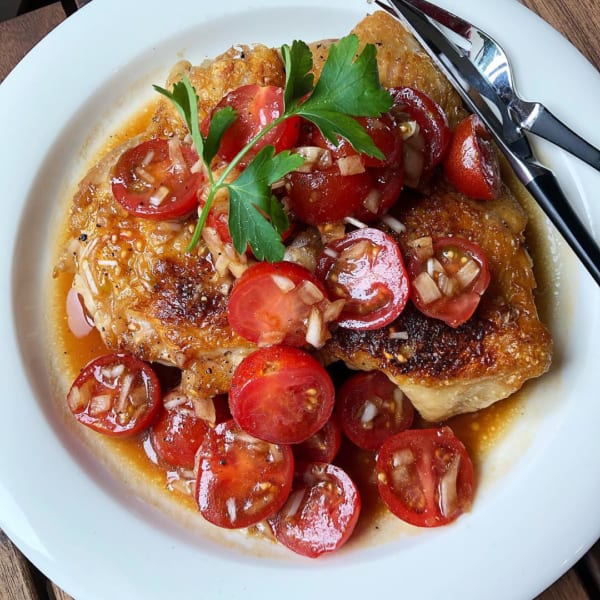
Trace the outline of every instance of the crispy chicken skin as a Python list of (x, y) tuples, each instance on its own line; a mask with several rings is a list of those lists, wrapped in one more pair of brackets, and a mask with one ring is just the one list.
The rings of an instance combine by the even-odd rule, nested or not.
[[(187, 133), (177, 113), (167, 100), (160, 100), (150, 125), (141, 135), (109, 153), (85, 176), (73, 201), (64, 263), (74, 271), (74, 284), (108, 348), (131, 352), (148, 361), (156, 361), (182, 368), (182, 392), (203, 399), (228, 390), (233, 369), (256, 346), (234, 334), (227, 321), (228, 295), (237, 273), (229, 264), (244, 269), (246, 258), (231, 254), (231, 248), (215, 248), (207, 234), (192, 255), (185, 252), (196, 219), (163, 222), (137, 218), (126, 211), (111, 197), (110, 172), (121, 152), (145, 139), (175, 135), (183, 139)], [(489, 405), (520, 388), (525, 381), (548, 370), (551, 351), (551, 337), (538, 319), (533, 297), (535, 283), (523, 236), (527, 216), (508, 190), (495, 202), (474, 202), (458, 194), (436, 180), (424, 196), (404, 192), (393, 214), (408, 228), (404, 234), (394, 234), (404, 251), (411, 240), (426, 235), (460, 235), (479, 243), (487, 254), (493, 280), (474, 318), (456, 330), (420, 314), (410, 303), (396, 322), (382, 330), (365, 332), (338, 329), (323, 350), (324, 361), (342, 360), (355, 369), (381, 369), (399, 385), (426, 419), (437, 420)], [(377, 45), (381, 82), (386, 86), (412, 85), (428, 93), (445, 109), (453, 126), (464, 113), (457, 95), (410, 36), (394, 19), (380, 11), (362, 21), (355, 29), (362, 43), (371, 42)], [(233, 48), (210, 62), (196, 67), (182, 61), (172, 71), (167, 86), (187, 74), (200, 97), (199, 117), (203, 119), (229, 90), (248, 83), (284, 85), (284, 69), (278, 52), (263, 46)], [(326, 56), (328, 41), (312, 45), (317, 76)], [(408, 340), (390, 339), (390, 331), (408, 331)]]

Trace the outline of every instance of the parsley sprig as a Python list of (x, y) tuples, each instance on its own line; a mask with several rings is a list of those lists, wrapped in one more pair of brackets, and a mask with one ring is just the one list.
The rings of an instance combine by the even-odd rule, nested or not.
[(187, 76), (174, 85), (173, 92), (154, 85), (156, 90), (171, 100), (188, 126), (192, 139), (205, 168), (208, 179), (209, 191), (187, 251), (191, 251), (198, 242), (216, 193), (225, 187), (229, 194), (229, 228), (234, 246), (238, 252), (243, 253), (249, 243), (257, 260), (277, 261), (283, 259), (284, 251), (281, 235), (288, 227), (288, 219), (280, 203), (271, 191), (271, 185), (302, 165), (303, 158), (287, 150), (277, 153), (272, 145), (264, 146), (234, 180), (228, 180), (232, 171), (253, 146), (271, 130), (286, 119), (297, 115), (314, 123), (325, 137), (337, 146), (338, 136), (344, 138), (359, 152), (378, 158), (385, 158), (366, 131), (353, 117), (377, 117), (391, 108), (392, 100), (388, 92), (381, 86), (377, 67), (375, 46), (367, 44), (358, 56), (359, 39), (353, 33), (332, 45), (318, 81), (314, 83), (312, 55), (308, 46), (302, 41), (294, 41), (291, 46), (284, 45), (281, 49), (286, 75), (284, 98), (284, 111), (281, 116), (264, 127), (238, 154), (216, 178), (210, 166), (217, 153), (223, 135), (237, 117), (236, 111), (229, 106), (214, 112), (206, 138), (200, 131), (198, 115), (198, 97)]

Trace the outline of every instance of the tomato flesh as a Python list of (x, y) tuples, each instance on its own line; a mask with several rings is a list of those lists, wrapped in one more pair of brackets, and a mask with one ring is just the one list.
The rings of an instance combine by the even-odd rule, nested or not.
[(360, 497), (355, 484), (341, 468), (327, 463), (312, 462), (303, 466), (296, 475), (293, 488), (288, 500), (284, 506), (269, 522), (277, 540), (293, 551), (304, 556), (315, 558), (324, 553), (332, 552), (342, 546), (351, 536), (359, 517), (361, 505)]
[(263, 520), (277, 512), (287, 499), (292, 485), (294, 468), (293, 454), (289, 446), (272, 444), (255, 438), (245, 432), (233, 421), (226, 421), (209, 430), (198, 451), (198, 475), (196, 489), (196, 500), (202, 515), (211, 523), (228, 529), (248, 527)]
[(382, 499), (392, 513), (404, 521), (420, 527), (434, 527), (444, 525), (451, 522), (470, 509), (474, 493), (474, 476), (472, 463), (464, 446), (448, 426), (437, 429), (416, 429), (403, 431), (387, 439), (380, 448), (376, 462), (378, 489)]
[(335, 390), (329, 374), (313, 356), (299, 349), (287, 346), (272, 346), (260, 349), (246, 357), (238, 366), (233, 375), (229, 398), (230, 409), (234, 419), (244, 430), (257, 437), (274, 443), (289, 444), (300, 443), (314, 434), (325, 425), (333, 410)]
[(197, 417), (191, 404), (188, 403), (169, 410), (163, 408), (160, 412), (153, 425), (150, 434), (150, 442), (160, 460), (171, 465), (193, 470), (196, 453), (208, 430), (208, 423), (203, 419)]
[(414, 408), (402, 391), (382, 373), (377, 371), (356, 374), (348, 379), (339, 389), (336, 399), (344, 434), (354, 443), (361, 448), (369, 450), (377, 450), (388, 437), (410, 427), (414, 417)]
[(86, 365), (75, 380), (67, 396), (67, 403), (72, 413), (79, 422), (100, 433), (120, 437), (131, 435), (141, 432), (151, 424), (161, 405), (161, 390), (158, 378), (152, 368), (147, 364), (128, 354), (109, 354), (95, 359)]
[(497, 198), (500, 194), (502, 184), (499, 161), (489, 133), (479, 118), (475, 115), (471, 115), (459, 123), (454, 133), (449, 151), (444, 163), (444, 174), (447, 180), (460, 192), (474, 199), (489, 200)]
[[(220, 101), (215, 110), (229, 106), (237, 111), (237, 118), (226, 131), (221, 140), (218, 152), (219, 156), (226, 162), (232, 162), (238, 153), (263, 129), (282, 115), (284, 111), (284, 92), (282, 88), (275, 86), (261, 86), (254, 84), (242, 86), (230, 92)], [(251, 157), (257, 154), (259, 150), (268, 145), (274, 146), (277, 152), (294, 147), (297, 141), (300, 131), (300, 117), (291, 117), (276, 126), (257, 142), (244, 158), (241, 164), (248, 162)], [(203, 133), (207, 135), (209, 122), (205, 121), (203, 125)]]
[(452, 327), (456, 328), (471, 318), (478, 306), (482, 295), (488, 287), (490, 280), (490, 273), (485, 253), (478, 244), (459, 237), (432, 238), (430, 253), (410, 252), (408, 258), (408, 268), (412, 284), (411, 289), (411, 297), (415, 305), (423, 314), (443, 321)]
[(160, 220), (187, 216), (197, 208), (197, 193), (204, 177), (199, 173), (192, 173), (190, 169), (198, 161), (198, 155), (192, 147), (182, 144), (178, 140), (154, 139), (144, 142), (124, 152), (118, 160), (113, 170), (111, 178), (112, 193), (119, 204), (132, 214), (145, 218)]
[(324, 341), (328, 337), (327, 326), (330, 303), (322, 283), (306, 268), (294, 263), (285, 261), (276, 263), (259, 262), (248, 268), (236, 283), (230, 296), (228, 308), (228, 320), (233, 330), (239, 335), (259, 345), (285, 344), (295, 346), (303, 346), (307, 344), (307, 336), (310, 319), (314, 317), (318, 330), (317, 339)]
[(337, 323), (343, 327), (360, 330), (381, 328), (396, 319), (405, 307), (409, 294), (408, 278), (402, 257), (397, 244), (389, 235), (377, 229), (363, 228), (351, 232), (341, 239), (328, 244), (318, 261), (316, 274), (324, 283), (331, 298), (344, 299), (346, 302)]

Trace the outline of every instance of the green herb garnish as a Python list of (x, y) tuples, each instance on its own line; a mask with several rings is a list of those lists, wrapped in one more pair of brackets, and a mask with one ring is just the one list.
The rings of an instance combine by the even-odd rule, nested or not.
[(272, 193), (271, 185), (303, 164), (303, 158), (289, 151), (275, 153), (274, 146), (267, 146), (260, 150), (235, 180), (226, 181), (231, 172), (252, 147), (269, 131), (288, 118), (297, 115), (314, 123), (325, 137), (337, 146), (338, 136), (344, 138), (359, 152), (378, 158), (384, 158), (366, 131), (353, 117), (377, 117), (391, 108), (392, 100), (388, 92), (381, 86), (377, 67), (375, 46), (369, 43), (357, 57), (359, 39), (353, 33), (331, 46), (319, 80), (314, 85), (312, 53), (303, 41), (294, 41), (291, 46), (285, 45), (281, 48), (286, 74), (283, 114), (265, 127), (244, 147), (220, 175), (216, 179), (209, 166), (216, 155), (224, 133), (237, 117), (236, 111), (228, 106), (214, 113), (207, 137), (201, 135), (198, 118), (198, 97), (187, 76), (174, 85), (172, 92), (158, 86), (153, 87), (172, 101), (188, 126), (193, 141), (206, 170), (209, 181), (209, 192), (187, 252), (191, 251), (197, 244), (216, 193), (224, 187), (229, 191), (229, 227), (235, 249), (241, 254), (249, 244), (257, 260), (280, 261), (285, 251), (280, 235), (288, 226), (288, 221), (281, 205)]

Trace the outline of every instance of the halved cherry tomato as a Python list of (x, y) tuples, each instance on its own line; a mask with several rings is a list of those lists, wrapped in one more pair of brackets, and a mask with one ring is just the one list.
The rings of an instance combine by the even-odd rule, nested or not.
[(293, 446), (294, 455), (296, 460), (300, 462), (319, 462), (332, 463), (339, 450), (341, 445), (341, 428), (338, 420), (334, 413), (324, 426), (309, 438), (302, 442)]
[(452, 327), (457, 327), (471, 318), (490, 282), (490, 274), (485, 254), (479, 245), (460, 237), (443, 237), (441, 238), (421, 238), (407, 256), (408, 267), (411, 283), (411, 297), (415, 305), (423, 314), (443, 321)]
[(312, 462), (303, 466), (295, 476), (293, 489), (286, 503), (276, 515), (269, 519), (269, 523), (277, 540), (293, 551), (301, 555), (314, 558), (324, 553), (331, 552), (342, 546), (351, 536), (359, 517), (361, 505), (360, 497), (355, 484), (341, 468), (327, 463)]
[(502, 181), (501, 180), (499, 161), (489, 133), (479, 118), (475, 115), (471, 115), (459, 123), (454, 133), (448, 154), (444, 162), (444, 173), (447, 180), (460, 192), (474, 199), (489, 200), (497, 198), (500, 194)]
[(317, 266), (316, 274), (325, 284), (331, 298), (345, 299), (346, 302), (337, 323), (343, 327), (360, 330), (376, 329), (384, 326), (395, 320), (405, 307), (409, 294), (408, 278), (402, 257), (397, 244), (390, 236), (379, 230), (371, 228), (363, 228), (351, 232), (341, 239), (329, 243), (320, 257)]
[(79, 422), (98, 432), (113, 436), (124, 436), (136, 434), (147, 428), (155, 417), (161, 405), (161, 396), (160, 383), (151, 366), (129, 354), (108, 354), (95, 359), (86, 365), (75, 380), (67, 396), (67, 403), (72, 413)]
[[(452, 136), (444, 111), (436, 102), (425, 93), (410, 87), (402, 87), (389, 89), (394, 101), (392, 112), (399, 124), (408, 118), (415, 121), (418, 126), (418, 132), (414, 135), (421, 135), (424, 139), (422, 172), (425, 177), (443, 160), (449, 148)], [(410, 137), (405, 146), (411, 146)]]
[(194, 468), (195, 455), (208, 430), (209, 426), (205, 420), (197, 417), (191, 404), (183, 404), (168, 410), (163, 408), (160, 412), (150, 431), (150, 441), (159, 459), (171, 465), (190, 469)]
[[(237, 118), (224, 134), (218, 152), (220, 157), (227, 162), (231, 162), (242, 148), (246, 146), (254, 137), (268, 125), (281, 116), (284, 111), (284, 92), (282, 88), (274, 86), (244, 85), (230, 92), (220, 101), (215, 110), (228, 106), (234, 108), (237, 112)], [(249, 152), (245, 160), (254, 155), (262, 148), (267, 145), (274, 145), (276, 152), (294, 147), (298, 138), (300, 130), (300, 117), (291, 117), (275, 127), (262, 138)], [(208, 134), (208, 120), (202, 124), (203, 134)]]
[(414, 408), (402, 391), (382, 373), (378, 371), (371, 371), (357, 374), (345, 381), (338, 391), (336, 398), (336, 405), (339, 412), (343, 432), (351, 441), (361, 448), (369, 450), (377, 450), (387, 438), (394, 434), (409, 428), (412, 424), (414, 416)]
[(233, 375), (229, 398), (230, 409), (234, 419), (244, 430), (257, 437), (274, 443), (291, 444), (304, 441), (324, 426), (333, 411), (335, 390), (330, 376), (317, 360), (306, 352), (289, 346), (271, 346), (260, 349), (246, 357), (238, 366)]
[(167, 219), (186, 216), (197, 208), (197, 193), (203, 179), (201, 173), (191, 173), (190, 168), (198, 161), (198, 155), (192, 147), (181, 143), (174, 137), (172, 140), (160, 139), (148, 140), (126, 151), (121, 155), (112, 172), (111, 180), (112, 192), (116, 200), (129, 212), (135, 215), (150, 219)]
[(301, 170), (290, 173), (287, 177), (287, 191), (290, 210), (299, 220), (312, 225), (341, 220), (351, 215), (368, 223), (383, 215), (398, 198), (403, 185), (402, 154), (402, 137), (388, 114), (378, 118), (357, 119), (366, 129), (385, 156), (383, 160), (360, 154), (344, 139), (340, 139), (337, 147), (325, 138), (314, 125), (308, 124), (304, 127), (300, 144), (324, 149), (329, 157), (329, 163), (315, 165), (308, 171)]
[(367, 171), (343, 176), (336, 165), (323, 169), (314, 169), (308, 172), (295, 171), (286, 175), (290, 210), (296, 218), (307, 224), (316, 225), (328, 222), (341, 220), (360, 210), (366, 198), (373, 188), (373, 180), (371, 174)]
[(230, 296), (228, 308), (228, 320), (233, 330), (239, 335), (262, 346), (282, 343), (295, 346), (307, 345), (307, 333), (312, 321), (318, 330), (315, 341), (323, 340), (327, 337), (326, 332), (327, 322), (331, 320), (329, 313), (330, 302), (327, 298), (327, 293), (320, 281), (306, 268), (294, 263), (284, 261), (276, 263), (259, 262), (248, 268), (236, 283)]
[(391, 512), (401, 519), (416, 526), (433, 527), (447, 524), (470, 509), (474, 493), (474, 477), (472, 463), (464, 446), (448, 426), (437, 429), (419, 429), (407, 430), (390, 437), (380, 448), (376, 464), (378, 487), (382, 499)]
[(272, 444), (255, 438), (241, 429), (234, 421), (226, 421), (209, 430), (198, 451), (198, 476), (196, 488), (196, 500), (203, 516), (210, 522), (224, 528), (241, 528), (250, 526), (276, 513), (287, 500), (293, 482), (294, 464), (293, 455), (289, 446)]

